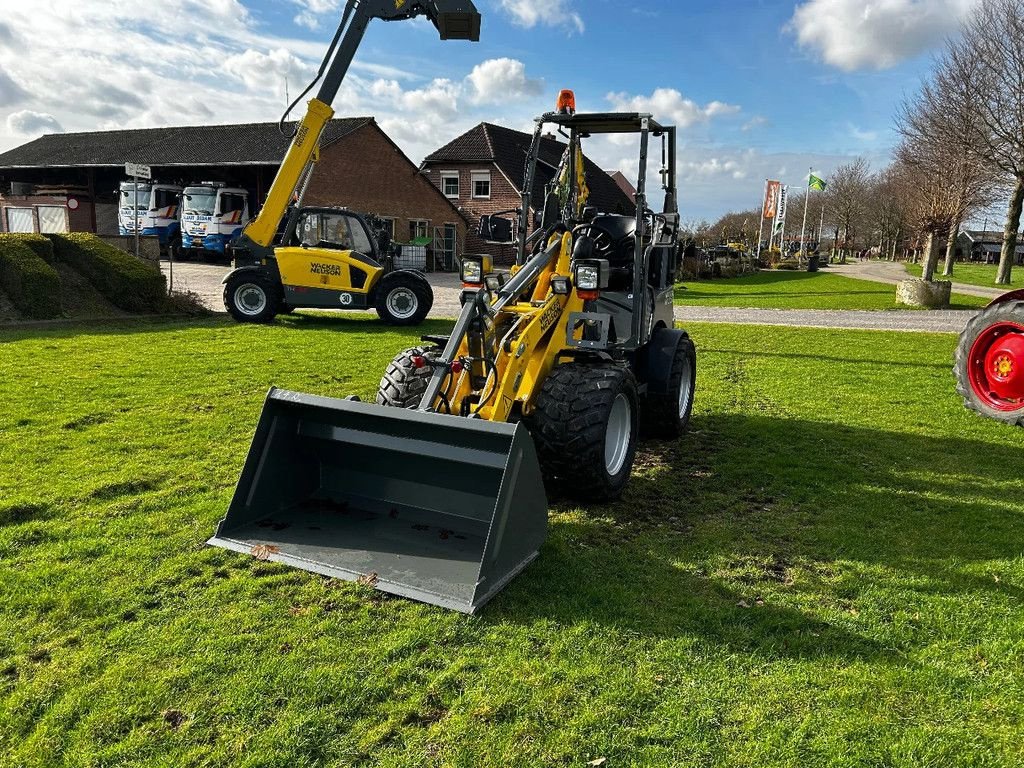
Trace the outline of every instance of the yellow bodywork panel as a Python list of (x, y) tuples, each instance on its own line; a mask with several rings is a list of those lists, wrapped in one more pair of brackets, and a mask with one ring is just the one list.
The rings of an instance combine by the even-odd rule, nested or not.
[[(567, 233), (562, 239), (559, 255), (539, 277), (531, 301), (507, 305), (494, 320), (497, 325), (509, 326), (502, 337), (495, 339), (497, 350), (494, 371), (489, 372), (484, 388), (478, 392), (472, 390), (470, 371), (464, 371), (443, 390), (455, 413), (459, 413), (463, 400), (470, 398), (477, 401), (470, 409), (484, 419), (499, 422), (508, 422), (517, 403), (525, 415), (530, 413), (543, 382), (557, 362), (559, 354), (569, 348), (566, 331), (571, 313), (583, 311), (583, 303), (574, 289), (567, 295), (557, 295), (550, 290), (551, 277), (558, 275), (568, 276), (572, 249), (572, 237)], [(464, 358), (470, 355), (468, 343), (464, 341), (457, 357)], [(582, 329), (574, 329), (573, 336), (578, 340), (582, 335)]]
[(308, 104), (307, 114), (299, 125), (295, 136), (281, 165), (258, 216), (245, 227), (244, 234), (260, 245), (269, 246), (273, 241), (282, 218), (287, 210), (291, 197), (305, 170), (317, 151), (320, 137), (326, 124), (334, 116), (334, 111), (329, 105), (314, 98)]
[[(350, 292), (368, 292), (376, 283), (383, 270), (353, 257), (353, 251), (318, 248), (286, 247), (274, 250), (283, 284), (296, 287), (328, 289)], [(364, 281), (359, 280), (360, 273), (367, 275)], [(362, 287), (356, 288), (357, 283)]]

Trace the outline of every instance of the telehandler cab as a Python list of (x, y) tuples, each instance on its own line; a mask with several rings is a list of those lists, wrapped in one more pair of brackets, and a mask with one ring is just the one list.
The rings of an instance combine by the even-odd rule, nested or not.
[[(385, 591), (469, 613), (476, 611), (537, 557), (547, 532), (547, 486), (582, 499), (602, 501), (618, 498), (630, 477), (639, 433), (674, 439), (687, 427), (693, 403), (696, 366), (694, 345), (673, 323), (673, 281), (679, 254), (675, 130), (645, 113), (576, 114), (573, 94), (563, 91), (557, 111), (539, 117), (525, 166), (522, 203), (516, 218), (517, 259), (511, 270), (494, 270), (487, 256), (463, 258), (463, 308), (451, 336), (423, 338), (424, 344), (400, 353), (384, 373), (375, 405), (271, 389), (231, 505), (211, 543), (322, 574), (359, 581)], [(581, 141), (599, 134), (636, 134), (640, 147), (635, 214), (629, 216), (598, 212), (589, 206)], [(550, 186), (540, 221), (531, 221), (532, 192), (538, 181), (538, 157), (545, 126), (554, 126), (568, 136), (568, 148)], [(650, 138), (662, 139), (663, 212), (650, 211), (645, 187)], [(481, 221), (481, 232), (499, 240), (514, 232), (510, 220), (491, 217)]]
[[(437, 28), (442, 40), (479, 40), (480, 16), (471, 0), (348, 0), (341, 23), (316, 77), (282, 116), (282, 129), (288, 113), (320, 82), (319, 94), (311, 100), (259, 214), (243, 230), (231, 252), (235, 269), (224, 278), (224, 304), (236, 321), (268, 322), (278, 314), (296, 308), (375, 309), (383, 321), (397, 325), (417, 325), (426, 317), (434, 299), (428, 282), (420, 272), (395, 269), (372, 248), (364, 221), (343, 209), (302, 208), (324, 127), (333, 116), (332, 104), (371, 19), (397, 21), (425, 15)], [(288, 216), (283, 241), (274, 247), (279, 225)]]

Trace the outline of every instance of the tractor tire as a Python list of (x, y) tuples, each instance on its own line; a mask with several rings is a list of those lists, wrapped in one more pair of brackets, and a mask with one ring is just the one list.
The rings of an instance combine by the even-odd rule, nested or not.
[(270, 323), (278, 313), (281, 303), (280, 288), (265, 277), (244, 273), (230, 277), (224, 287), (223, 297), (225, 308), (237, 322), (260, 323)]
[(987, 308), (972, 319), (961, 336), (955, 355), (954, 373), (958, 392), (964, 400), (965, 406), (983, 416), (1013, 425), (1024, 426), (1024, 301), (1009, 301)]
[(638, 435), (638, 397), (635, 377), (629, 369), (613, 364), (590, 365), (578, 363), (567, 363), (555, 367), (545, 380), (538, 395), (535, 409), (525, 421), (534, 440), (545, 481), (549, 486), (577, 499), (600, 502), (618, 499), (629, 480), (634, 460)]
[(404, 272), (397, 272), (384, 276), (377, 289), (375, 307), (377, 313), (381, 320), (390, 325), (401, 326), (418, 326), (426, 317), (432, 306), (433, 294), (429, 283), (421, 276)]
[(422, 399), (434, 370), (429, 365), (418, 369), (412, 361), (417, 355), (435, 360), (442, 351), (434, 347), (415, 347), (406, 350), (397, 355), (386, 370), (380, 382), (376, 399), (377, 405), (413, 410), (419, 408)]
[(694, 343), (688, 336), (684, 336), (679, 342), (674, 355), (668, 385), (668, 391), (663, 394), (649, 394), (641, 400), (640, 413), (642, 436), (666, 439), (676, 439), (686, 431), (691, 417), (694, 400), (696, 377), (696, 352)]

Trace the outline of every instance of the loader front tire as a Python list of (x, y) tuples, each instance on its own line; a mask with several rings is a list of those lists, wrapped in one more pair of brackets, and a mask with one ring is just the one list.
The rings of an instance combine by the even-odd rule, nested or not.
[(534, 411), (527, 419), (546, 481), (566, 494), (579, 499), (598, 502), (618, 499), (628, 482), (634, 461), (638, 432), (638, 396), (636, 382), (631, 370), (612, 364), (567, 363), (555, 367), (543, 383)]
[(254, 323), (267, 323), (272, 321), (277, 314), (281, 303), (279, 287), (274, 285), (267, 279), (261, 276), (245, 273), (229, 277), (224, 289), (223, 296), (225, 308), (236, 321)]
[(414, 360), (418, 357), (433, 359), (439, 356), (440, 350), (434, 347), (415, 347), (406, 350), (397, 355), (387, 368), (380, 382), (376, 399), (377, 405), (407, 409), (418, 409), (433, 372), (430, 366), (416, 367)]
[(986, 417), (1009, 424), (1024, 427), (1024, 301), (1009, 301), (988, 307), (972, 319), (961, 336), (955, 355), (954, 373), (957, 387), (966, 407)]

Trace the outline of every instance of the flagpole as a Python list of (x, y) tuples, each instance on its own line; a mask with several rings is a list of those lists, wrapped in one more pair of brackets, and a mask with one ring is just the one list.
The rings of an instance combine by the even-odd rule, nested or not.
[(822, 197), (821, 212), (821, 218), (817, 238), (820, 248), (820, 245), (823, 240), (823, 229), (825, 208), (825, 204), (824, 197)]
[(768, 179), (766, 179), (760, 205), (759, 220), (759, 232), (756, 253), (756, 258), (760, 261), (761, 251), (761, 247), (763, 236), (764, 210), (767, 197), (768, 183)]
[(801, 232), (800, 248), (800, 252), (802, 255), (806, 255), (805, 239), (808, 207), (810, 192), (810, 176), (813, 171), (813, 168), (809, 168), (808, 182), (805, 191), (805, 207)]

